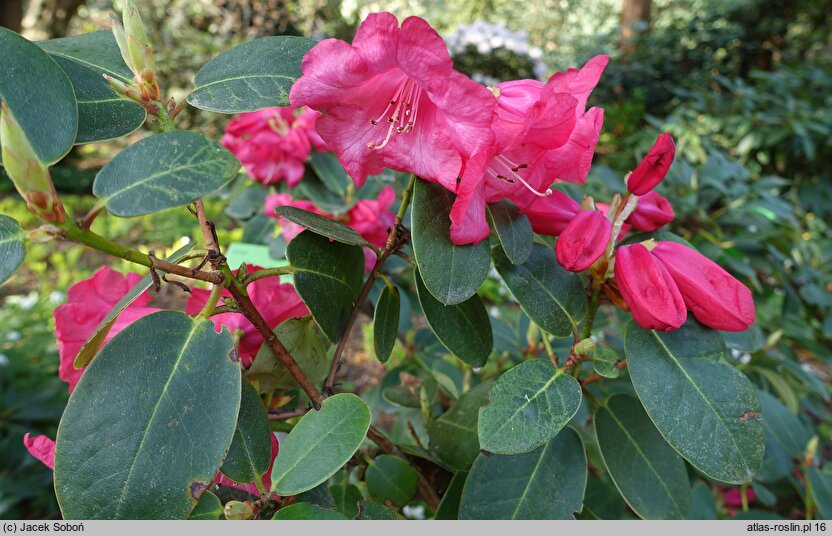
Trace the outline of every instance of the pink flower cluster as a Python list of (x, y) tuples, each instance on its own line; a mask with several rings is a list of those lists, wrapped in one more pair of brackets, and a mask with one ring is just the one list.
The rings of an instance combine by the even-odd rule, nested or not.
[(477, 243), (490, 234), (485, 215), (485, 204), (507, 198), (529, 214), (548, 214), (559, 209), (562, 198), (548, 190), (554, 179), (582, 182), (586, 179), (603, 119), (602, 108), (585, 109), (588, 97), (608, 62), (607, 56), (596, 56), (581, 69), (555, 74), (545, 83), (534, 80), (507, 81), (490, 90), (455, 71), (446, 46), (435, 30), (419, 17), (409, 17), (401, 23), (390, 13), (371, 14), (360, 26), (351, 44), (335, 39), (323, 40), (309, 51), (302, 62), (303, 76), (291, 87), (290, 102), (295, 106), (306, 106), (324, 113), (316, 120), (317, 131), (358, 186), (385, 168), (414, 173), (423, 179), (438, 183), (458, 195), (451, 214), (451, 239), (458, 245)]
[(326, 145), (317, 133), (314, 126), (318, 113), (307, 108), (296, 110), (290, 107), (266, 109), (248, 113), (243, 113), (228, 123), (221, 143), (237, 157), (251, 176), (265, 185), (273, 184), (283, 180), (291, 187), (297, 185), (303, 177), (305, 169), (305, 162), (312, 148), (321, 151), (326, 150)]
[[(266, 197), (264, 212), (267, 216), (278, 219), (281, 227), (281, 235), (288, 243), (305, 228), (276, 215), (274, 210), (280, 206), (291, 206), (312, 212), (331, 219), (337, 219), (357, 232), (370, 243), (378, 247), (384, 247), (389, 231), (395, 223), (395, 215), (389, 210), (395, 200), (395, 190), (389, 186), (385, 186), (380, 192), (376, 200), (361, 199), (340, 218), (318, 209), (312, 202), (304, 200), (294, 200), (290, 194), (271, 194)], [(372, 269), (376, 259), (375, 252), (368, 248), (364, 248), (365, 258), (365, 265), (368, 270)]]

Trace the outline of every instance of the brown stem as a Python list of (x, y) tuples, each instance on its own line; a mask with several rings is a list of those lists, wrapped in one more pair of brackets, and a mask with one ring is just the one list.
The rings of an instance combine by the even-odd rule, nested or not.
[[(373, 426), (370, 426), (367, 433), (367, 437), (379, 446), (383, 450), (387, 453), (401, 458), (407, 460), (407, 458), (392, 441), (387, 438), (382, 432)], [(419, 491), (432, 510), (436, 511), (440, 502), (440, 498), (424, 476), (420, 471)]]
[[(342, 355), (346, 347), (347, 341), (360, 309), (375, 282), (379, 272), (388, 257), (399, 249), (402, 245), (402, 239), (400, 235), (402, 221), (409, 205), (416, 180), (416, 175), (412, 175), (403, 195), (401, 203), (393, 226), (389, 231), (385, 246), (378, 256), (376, 261), (354, 305), (337, 345), (325, 384), (324, 389), (328, 394), (332, 393), (336, 373), (340, 367)], [(404, 232), (404, 238), (406, 239), (408, 233)]]
[(309, 412), (309, 408), (296, 408), (298, 409), (284, 410), (278, 409), (269, 411), (268, 416), (269, 420), (284, 420), (304, 415)]

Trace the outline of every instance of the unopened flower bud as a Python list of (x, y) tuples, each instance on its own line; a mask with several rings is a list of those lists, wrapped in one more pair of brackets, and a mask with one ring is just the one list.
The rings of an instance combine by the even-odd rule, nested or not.
[(62, 223), (65, 219), (65, 212), (62, 204), (55, 190), (48, 171), (48, 167), (40, 163), (28, 139), (8, 108), (3, 102), (0, 108), (0, 144), (2, 148), (2, 161), (6, 172), (23, 198), (26, 200), (29, 210), (45, 221), (52, 223)]
[(224, 509), (224, 515), (227, 520), (242, 520), (253, 519), (254, 513), (251, 503), (247, 501), (244, 502), (233, 500), (226, 503)]
[(130, 85), (120, 80), (114, 78), (105, 73), (102, 75), (112, 89), (121, 96), (137, 102), (141, 102), (141, 97), (137, 89), (132, 85)]
[(108, 16), (112, 27), (113, 34), (120, 52), (122, 58), (124, 62), (131, 70), (135, 74), (139, 73), (133, 68), (128, 49), (127, 38), (124, 27), (112, 12), (108, 12)]
[(644, 195), (661, 182), (666, 175), (671, 165), (675, 155), (675, 145), (669, 133), (662, 133), (658, 137), (654, 145), (642, 161), (627, 178), (627, 187), (630, 192), (638, 196)]
[(591, 357), (595, 352), (596, 348), (596, 344), (591, 338), (587, 338), (578, 342), (574, 347), (574, 353), (579, 356), (584, 357)]
[(576, 215), (560, 235), (556, 244), (555, 250), (558, 263), (569, 271), (580, 272), (591, 266), (606, 250), (609, 242), (612, 230), (609, 222), (601, 212), (597, 211), (583, 210)]
[(123, 20), (128, 52), (130, 63), (134, 73), (139, 73), (148, 67), (145, 61), (146, 48), (150, 47), (143, 23), (137, 8), (133, 0), (125, 0), (125, 4), (123, 12)]
[(674, 220), (675, 214), (673, 208), (668, 200), (654, 191), (651, 191), (646, 194), (637, 198), (637, 207), (626, 221), (638, 230), (650, 232), (655, 231)]

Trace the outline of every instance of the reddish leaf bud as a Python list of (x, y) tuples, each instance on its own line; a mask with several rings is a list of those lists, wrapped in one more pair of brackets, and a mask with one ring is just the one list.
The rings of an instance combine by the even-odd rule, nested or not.
[(566, 269), (575, 272), (582, 271), (591, 266), (605, 251), (609, 243), (611, 234), (611, 224), (602, 212), (585, 210), (578, 213), (559, 236), (555, 249), (558, 262)]
[(675, 214), (673, 208), (668, 200), (654, 191), (650, 191), (644, 195), (638, 197), (636, 210), (631, 214), (627, 220), (632, 226), (639, 230), (649, 232), (654, 231), (673, 221)]
[(667, 269), (679, 289), (686, 305), (701, 323), (711, 328), (727, 331), (744, 331), (755, 321), (755, 309), (751, 291), (717, 264), (696, 251), (678, 243), (670, 242), (659, 242), (652, 253)]
[(687, 318), (685, 303), (680, 292), (668, 271), (658, 259), (654, 258), (648, 249), (642, 243), (619, 247), (616, 251), (614, 271), (615, 280), (622, 297), (630, 309), (635, 321), (643, 328), (664, 331), (671, 331), (683, 325)]
[(640, 196), (646, 194), (662, 181), (671, 166), (675, 153), (675, 144), (669, 133), (662, 133), (658, 137), (654, 145), (645, 157), (630, 175), (627, 181), (628, 190), (635, 195)]

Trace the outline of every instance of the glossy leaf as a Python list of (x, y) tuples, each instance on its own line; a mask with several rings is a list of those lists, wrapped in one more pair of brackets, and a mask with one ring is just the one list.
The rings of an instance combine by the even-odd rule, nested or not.
[(587, 479), (587, 462), (583, 444), (577, 432), (568, 427), (546, 444), (528, 453), (516, 455), (503, 455), (479, 456), (472, 467), (465, 484), (459, 509), (460, 519), (574, 519), (574, 513), (581, 511)]
[(345, 521), (349, 519), (339, 512), (327, 509), (307, 503), (301, 502), (292, 504), (281, 509), (273, 516), (272, 520), (326, 520)]
[(239, 408), (241, 387), (240, 369), (230, 332), (216, 333), (212, 322), (194, 319), (181, 312), (163, 311), (139, 319), (111, 340), (85, 372), (71, 396), (58, 429), (54, 478), (58, 500), (65, 519), (183, 519), (192, 511), (202, 493), (212, 481), (232, 440)]
[(331, 476), (347, 462), (360, 446), (370, 425), (371, 415), (368, 406), (356, 395), (344, 393), (325, 398), (320, 411), (311, 411), (302, 417), (294, 428), (281, 443), (280, 454), (276, 459), (272, 472), (272, 490), (281, 495), (294, 495), (313, 488)]
[(442, 462), (454, 469), (460, 471), (468, 471), (480, 451), (477, 429), (479, 409), (488, 402), (488, 391), (493, 383), (485, 382), (474, 387), (465, 393), (442, 415), (431, 423), (428, 429), (430, 441), (429, 451)]
[(490, 391), (490, 403), (479, 410), (478, 429), (480, 448), (486, 451), (501, 454), (519, 454), (531, 451), (555, 437), (576, 413), (581, 403), (581, 388), (576, 379), (554, 367), (548, 359), (533, 359), (521, 363), (502, 374)]
[(364, 272), (364, 254), (360, 247), (333, 242), (326, 238), (309, 231), (303, 231), (290, 242), (286, 250), (287, 258), (295, 269), (294, 277), (296, 290), (327, 337), (333, 342), (339, 340), (361, 288)]
[(359, 514), (357, 515), (355, 519), (362, 520), (384, 520), (388, 521), (395, 520), (403, 520), (404, 518), (395, 511), (381, 504), (371, 501), (361, 501)]
[(817, 468), (812, 467), (807, 469), (806, 474), (814, 499), (818, 509), (818, 519), (832, 520), (832, 473), (820, 470)]
[(349, 518), (353, 518), (358, 515), (359, 509), (358, 503), (363, 500), (362, 492), (355, 486), (347, 482), (344, 482), (334, 485), (330, 488), (334, 501), (335, 508), (341, 513)]
[(271, 436), (268, 419), (262, 402), (257, 392), (247, 381), (243, 381), (240, 408), (232, 442), (221, 468), (222, 473), (234, 481), (241, 484), (258, 483), (269, 467), (271, 459)]
[(807, 444), (812, 437), (812, 431), (808, 428), (778, 400), (769, 393), (762, 391), (757, 391), (762, 409), (763, 420), (765, 428), (792, 458), (802, 455), (805, 451)]
[(214, 494), (209, 491), (204, 491), (201, 496), (197, 504), (188, 516), (187, 520), (218, 520), (222, 516), (224, 511), (223, 506), (219, 498)]
[(197, 132), (189, 131), (178, 131), (158, 134), (144, 139), (128, 147), (113, 158), (96, 176), (93, 186), (93, 192), (113, 215), (125, 217), (145, 215), (188, 204), (201, 198), (219, 188), (235, 176), (241, 164), (228, 150)]
[[(317, 332), (311, 316), (297, 319), (289, 319), (281, 323), (274, 331), (280, 341), (312, 382), (316, 383), (323, 379), (329, 367), (329, 361), (324, 344)], [(249, 369), (245, 373), (245, 377), (255, 385), (260, 393), (267, 393), (279, 388), (298, 388), (296, 381), (285, 367), (277, 358), (267, 345), (263, 345)]]
[(347, 185), (351, 183), (351, 179), (342, 167), (334, 153), (312, 151), (309, 162), (315, 173), (328, 190), (340, 196), (345, 195)]
[(613, 482), (632, 509), (643, 519), (685, 519), (689, 511), (691, 499), (691, 489), (684, 462), (661, 436), (637, 399), (624, 395), (615, 395), (595, 415), (594, 425), (600, 451)]
[(133, 75), (122, 59), (111, 31), (98, 31), (80, 35), (39, 42), (37, 44), (55, 60), (68, 77), (73, 87), (77, 101), (79, 118), (79, 125), (75, 143), (79, 144), (116, 138), (133, 132), (143, 124), (146, 116), (144, 108), (139, 104), (121, 97), (112, 90), (103, 77), (104, 73), (123, 82), (131, 83)]
[[(150, 288), (153, 283), (153, 276), (149, 273), (133, 286), (128, 293), (119, 300), (101, 321), (80, 349), (72, 365), (77, 369), (82, 368), (88, 364), (102, 347), (106, 338), (121, 312), (137, 299), (143, 292)], [(165, 259), (170, 262), (176, 263), (183, 259), (193, 246), (186, 244)]]
[(763, 463), (764, 431), (760, 416), (761, 408), (755, 389), (747, 378), (726, 361), (724, 341), (718, 332), (704, 328), (691, 319), (682, 328), (668, 333), (644, 330), (632, 322), (626, 327), (625, 348), (629, 373), (638, 396), (651, 419), (667, 442), (695, 467), (711, 478), (728, 483), (739, 484), (749, 481)]
[(436, 300), (446, 305), (459, 304), (474, 296), (487, 275), (490, 267), (490, 261), (487, 241), (483, 241), (476, 245), (457, 246), (452, 243), (450, 237), (450, 219), (449, 214), (455, 198), (454, 194), (440, 185), (417, 179), (414, 189), (412, 207), (412, 224), (411, 229), (414, 254), (425, 286)]
[(619, 369), (617, 365), (621, 362), (621, 359), (617, 352), (609, 348), (598, 348), (592, 358), (592, 362), (595, 372), (606, 378), (616, 378), (620, 375), (621, 369)]
[(295, 207), (289, 206), (280, 206), (275, 209), (276, 214), (313, 232), (317, 234), (345, 244), (352, 245), (365, 246), (369, 243), (351, 228), (339, 222), (312, 212)]
[(19, 124), (41, 163), (47, 165), (58, 161), (69, 151), (75, 140), (78, 129), (78, 111), (74, 92), (69, 79), (57, 64), (39, 47), (11, 30), (0, 26), (0, 54), (4, 66), (0, 75), (0, 100), (4, 101), (9, 110)]
[(390, 455), (380, 455), (372, 459), (367, 469), (365, 476), (367, 487), (371, 497), (380, 502), (384, 502), (388, 500), (397, 506), (402, 507), (414, 496), (417, 490), (419, 481), (419, 474), (402, 458)]
[(717, 520), (717, 514), (716, 503), (712, 492), (709, 486), (705, 483), (700, 481), (694, 485), (691, 494), (691, 504), (687, 519), (694, 520)]
[(571, 335), (574, 324), (576, 327), (587, 314), (587, 300), (583, 285), (577, 275), (564, 269), (557, 263), (553, 250), (540, 244), (534, 244), (530, 257), (522, 264), (512, 264), (501, 248), (493, 248), (492, 253), (495, 267), (524, 312), (540, 327), (556, 336), (563, 337)]
[(502, 201), (488, 205), (488, 215), (490, 223), (496, 234), (505, 255), (514, 264), (522, 264), (528, 259), (532, 252), (534, 236), (530, 222), (524, 214), (520, 213), (516, 206), (507, 201)]
[(463, 490), (468, 473), (466, 472), (456, 472), (444, 493), (438, 508), (433, 519), (440, 520), (456, 520), (459, 516), (459, 508)]
[(18, 222), (12, 218), (4, 215), (0, 215), (0, 283), (4, 282), (10, 277), (23, 261), (25, 257), (24, 233)]
[(288, 96), (291, 86), (301, 75), (301, 61), (304, 55), (316, 43), (312, 39), (289, 36), (276, 36), (258, 39), (235, 47), (211, 60), (197, 72), (194, 82), (195, 90), (186, 98), (189, 103), (199, 109), (223, 113), (240, 113), (272, 107), (289, 105)]
[(476, 294), (461, 303), (450, 305), (443, 305), (428, 291), (417, 270), (415, 276), (419, 301), (427, 321), (436, 336), (449, 351), (474, 368), (485, 365), (493, 345), (493, 338), (489, 318), (481, 299)]
[(400, 298), (398, 289), (391, 285), (385, 285), (380, 295), (375, 308), (373, 320), (374, 348), (376, 357), (383, 363), (387, 361), (394, 347), (398, 332), (400, 308)]

